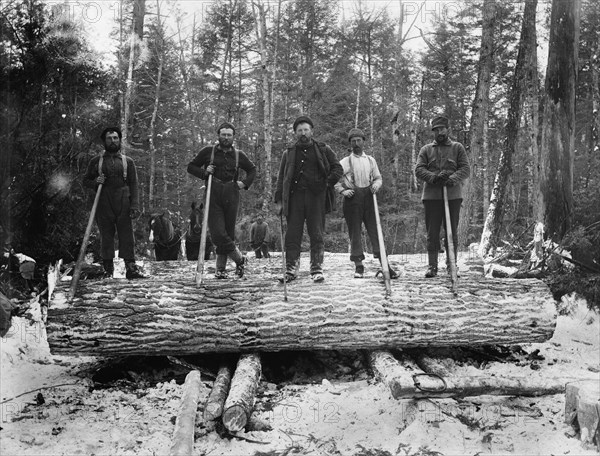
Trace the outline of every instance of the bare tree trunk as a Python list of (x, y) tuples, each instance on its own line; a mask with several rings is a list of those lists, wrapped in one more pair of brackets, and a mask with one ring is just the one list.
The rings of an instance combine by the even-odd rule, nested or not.
[[(184, 96), (187, 103), (188, 116), (192, 120), (188, 122), (192, 135), (192, 139), (194, 146), (199, 140), (196, 129), (196, 110), (194, 107), (189, 80), (189, 75), (186, 66), (183, 41), (181, 34), (181, 24), (180, 20), (177, 20), (177, 27), (180, 53), (179, 58), (179, 62), (180, 70), (183, 82), (183, 86)], [(196, 18), (195, 13), (192, 28), (192, 43), (190, 53), (190, 55), (194, 56), (194, 37), (196, 32), (195, 28)]]
[(122, 139), (122, 147), (125, 153), (130, 146), (129, 133), (129, 129), (131, 113), (131, 105), (133, 97), (134, 85), (133, 73), (135, 58), (135, 48), (137, 42), (141, 43), (143, 40), (143, 29), (145, 13), (145, 0), (135, 0), (133, 8), (132, 26), (130, 38), (130, 47), (127, 78), (125, 94), (123, 104), (123, 113), (121, 121)]
[(157, 0), (157, 11), (159, 27), (158, 33), (161, 35), (157, 38), (161, 41), (160, 48), (156, 50), (159, 57), (159, 65), (156, 84), (154, 102), (149, 131), (149, 147), (150, 157), (149, 186), (148, 195), (150, 207), (154, 207), (155, 200), (154, 192), (156, 165), (156, 153), (155, 140), (156, 134), (155, 129), (160, 99), (160, 95), (162, 76), (164, 61), (164, 52), (163, 33), (160, 12), (160, 5), (159, 0)]
[(500, 158), (499, 168), (496, 175), (494, 186), (480, 244), (480, 253), (484, 258), (494, 254), (495, 248), (499, 243), (501, 230), (503, 225), (504, 209), (512, 171), (512, 158), (515, 152), (521, 118), (521, 108), (528, 71), (530, 41), (528, 35), (533, 27), (535, 31), (535, 12), (537, 5), (537, 0), (528, 0), (525, 7), (515, 72), (512, 83), (505, 142)]
[(259, 49), (262, 69), (261, 73), (262, 83), (262, 97), (261, 102), (263, 106), (263, 127), (264, 145), (266, 166), (264, 168), (264, 187), (262, 206), (262, 210), (267, 212), (269, 204), (272, 198), (271, 183), (271, 168), (272, 144), (274, 113), (274, 85), (276, 78), (277, 50), (277, 45), (272, 59), (268, 49), (267, 36), (266, 16), (265, 9), (263, 2), (259, 0), (252, 3), (256, 27), (257, 41), (259, 45)]
[(580, 24), (580, 0), (553, 0), (551, 17), (549, 50), (543, 104), (543, 121), (541, 135), (540, 186), (541, 203), (546, 231), (551, 238), (561, 238), (571, 226), (573, 214), (573, 170), (575, 127), (575, 87), (577, 78)]
[[(484, 146), (484, 133), (488, 120), (490, 87), (495, 45), (494, 40), (496, 13), (496, 0), (485, 0), (483, 4), (483, 20), (476, 92), (473, 102), (470, 130), (470, 145), (469, 152), (472, 163), (480, 158)], [(463, 188), (463, 214), (460, 220), (458, 228), (459, 245), (464, 245), (471, 218), (474, 188), (473, 181), (476, 176), (474, 172), (471, 177), (467, 179)]]
[(223, 92), (223, 85), (225, 78), (225, 74), (227, 67), (230, 62), (230, 56), (232, 44), (232, 19), (235, 6), (236, 8), (237, 0), (233, 4), (231, 0), (229, 2), (229, 12), (228, 23), (229, 25), (227, 33), (227, 38), (224, 56), (223, 59), (223, 64), (221, 68), (221, 73), (219, 82), (218, 93), (218, 102), (222, 98)]

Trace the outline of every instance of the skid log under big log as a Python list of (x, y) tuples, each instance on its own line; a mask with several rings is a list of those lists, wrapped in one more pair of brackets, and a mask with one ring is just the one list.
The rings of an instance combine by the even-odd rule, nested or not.
[(194, 283), (194, 264), (186, 262), (150, 263), (152, 278), (133, 281), (120, 280), (83, 280), (72, 303), (68, 301), (68, 285), (59, 284), (50, 303), (47, 320), (47, 335), (51, 351), (56, 354), (131, 355), (179, 355), (215, 352), (248, 352), (292, 350), (346, 350), (501, 344), (506, 345), (545, 341), (551, 338), (556, 324), (555, 305), (549, 289), (543, 282), (533, 279), (488, 279), (474, 274), (462, 278), (458, 297), (453, 296), (447, 276), (425, 280), (413, 273), (393, 282), (393, 293), (386, 299), (384, 286), (375, 279), (350, 279), (347, 270), (330, 271), (324, 284), (316, 285), (303, 276), (288, 285), (288, 302), (283, 299), (283, 287), (277, 280), (281, 270), (273, 263), (272, 271), (263, 268), (261, 274), (248, 274), (248, 279), (217, 280), (209, 277), (200, 289)]

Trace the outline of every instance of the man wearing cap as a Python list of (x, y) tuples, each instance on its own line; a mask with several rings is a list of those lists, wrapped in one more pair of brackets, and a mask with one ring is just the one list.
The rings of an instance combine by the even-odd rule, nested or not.
[[(353, 128), (348, 132), (348, 139), (351, 153), (340, 161), (343, 169), (343, 176), (335, 186), (336, 191), (344, 196), (343, 205), (343, 213), (347, 224), (351, 245), (350, 260), (355, 263), (354, 278), (361, 278), (365, 275), (363, 261), (365, 258), (362, 242), (362, 225), (364, 224), (370, 239), (373, 250), (374, 258), (380, 258), (380, 251), (373, 197), (382, 186), (382, 178), (374, 157), (365, 154), (363, 149), (365, 136), (361, 129)], [(390, 268), (390, 278), (398, 278), (398, 273)]]
[[(462, 200), (462, 182), (469, 177), (470, 169), (467, 155), (464, 147), (461, 143), (453, 141), (449, 138), (449, 122), (447, 117), (437, 116), (431, 121), (431, 127), (435, 137), (433, 142), (422, 147), (419, 153), (415, 170), (416, 177), (425, 182), (423, 189), (422, 198), (425, 209), (425, 221), (427, 234), (428, 268), (425, 277), (436, 277), (438, 270), (438, 253), (440, 249), (440, 230), (445, 218), (445, 213), (443, 195), (443, 186), (447, 188), (450, 217), (456, 261), (458, 249), (458, 235), (457, 231)], [(449, 262), (448, 243), (446, 238), (445, 244), (448, 268)]]
[(113, 260), (115, 253), (114, 237), (116, 232), (118, 236), (118, 244), (119, 256), (125, 260), (126, 279), (136, 279), (145, 277), (138, 268), (135, 262), (135, 246), (132, 219), (136, 219), (140, 216), (139, 206), (137, 173), (135, 164), (132, 158), (120, 153), (122, 133), (118, 127), (108, 127), (102, 132), (101, 137), (105, 150), (104, 154), (91, 159), (84, 177), (84, 186), (95, 190), (99, 184), (103, 184), (96, 213), (96, 220), (100, 232), (101, 242), (101, 255), (106, 278), (112, 277), (114, 272)]
[[(241, 278), (244, 274), (246, 260), (235, 243), (235, 228), (240, 196), (240, 189), (249, 189), (256, 175), (256, 167), (245, 153), (234, 148), (233, 143), (236, 128), (229, 122), (224, 122), (217, 128), (218, 144), (204, 147), (188, 165), (187, 172), (201, 179), (208, 180), (209, 174), (213, 175), (210, 199), (208, 218), (208, 227), (212, 241), (216, 248), (216, 271), (215, 276), (218, 280), (227, 278), (226, 266), (228, 257), (236, 263), (236, 275)], [(246, 174), (245, 178), (240, 181), (239, 174), (240, 167)]]
[(333, 210), (335, 203), (335, 195), (333, 187), (342, 175), (343, 170), (331, 148), (324, 143), (312, 140), (314, 123), (308, 116), (300, 116), (293, 122), (293, 128), (297, 141), (286, 149), (282, 155), (274, 200), (277, 215), (283, 214), (287, 220), (287, 230), (285, 236), (286, 262), (286, 271), (284, 280), (289, 281), (296, 279), (298, 272), (302, 237), (305, 223), (310, 240), (310, 273), (313, 282), (322, 282), (324, 278), (322, 266), (324, 257), (324, 244), (323, 237), (325, 221), (325, 214)]

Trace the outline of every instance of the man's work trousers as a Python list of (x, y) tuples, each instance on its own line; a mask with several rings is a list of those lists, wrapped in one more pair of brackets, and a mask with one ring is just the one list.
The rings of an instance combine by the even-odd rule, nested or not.
[(270, 258), (269, 250), (268, 247), (267, 243), (263, 241), (259, 245), (258, 243), (254, 243), (253, 242), (252, 247), (255, 253), (256, 258), (259, 259), (264, 258)]
[(100, 232), (101, 240), (101, 256), (103, 260), (112, 260), (115, 255), (115, 241), (114, 243), (115, 232), (118, 236), (118, 243), (119, 257), (128, 260), (136, 259), (134, 249), (135, 245), (132, 221), (130, 217), (130, 196), (129, 187), (125, 185), (122, 187), (103, 187), (98, 204), (96, 215), (96, 220)]
[[(423, 202), (425, 209), (425, 220), (427, 235), (427, 248), (428, 252), (434, 252), (438, 253), (440, 249), (440, 233), (443, 222), (445, 225), (445, 212), (443, 200), (424, 200)], [(462, 203), (462, 199), (448, 200), (449, 205), (450, 219), (452, 231), (455, 255), (455, 259), (457, 258), (458, 246), (458, 228), (460, 209)], [(446, 252), (448, 252), (447, 236), (444, 243), (446, 248)]]
[(234, 251), (236, 247), (235, 242), (235, 227), (239, 202), (239, 188), (237, 182), (228, 182), (226, 183), (218, 182), (213, 178), (210, 199), (210, 204), (208, 218), (208, 226), (213, 244), (216, 246), (216, 255), (222, 254), (226, 255)]
[(369, 187), (363, 188), (355, 188), (353, 198), (344, 198), (343, 205), (343, 213), (347, 224), (351, 245), (351, 249), (350, 260), (354, 262), (361, 261), (365, 259), (362, 241), (362, 224), (364, 223), (366, 229), (373, 249), (374, 258), (379, 258), (380, 254), (380, 250), (377, 232), (376, 220), (372, 193)]
[(310, 242), (310, 274), (322, 272), (322, 265), (324, 257), (324, 242), (323, 237), (325, 222), (325, 191), (316, 194), (309, 190), (296, 190), (291, 193), (288, 206), (287, 225), (287, 231), (285, 235), (286, 260), (288, 271), (292, 271), (296, 266), (300, 257), (302, 237), (305, 221)]

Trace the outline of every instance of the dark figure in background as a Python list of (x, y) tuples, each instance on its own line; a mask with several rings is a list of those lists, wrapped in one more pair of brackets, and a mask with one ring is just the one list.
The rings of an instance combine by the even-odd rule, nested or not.
[[(197, 261), (199, 255), (203, 217), (204, 212), (203, 210), (204, 206), (203, 202), (198, 205), (192, 201), (189, 222), (189, 228), (186, 234), (186, 243), (185, 241), (186, 256), (187, 260), (193, 261)], [(204, 260), (209, 260), (213, 249), (213, 245), (207, 230), (206, 242), (204, 252)]]
[(127, 279), (136, 279), (145, 277), (138, 268), (135, 262), (135, 245), (132, 219), (137, 219), (140, 214), (139, 208), (137, 171), (133, 159), (120, 153), (122, 133), (118, 127), (109, 127), (102, 132), (101, 136), (105, 149), (105, 154), (91, 159), (84, 177), (84, 186), (95, 190), (99, 184), (103, 184), (96, 214), (96, 218), (101, 238), (101, 254), (106, 277), (112, 277), (114, 271), (113, 262), (115, 251), (114, 237), (117, 232), (119, 241), (118, 246), (119, 256), (125, 260), (126, 274)]
[(256, 258), (259, 259), (263, 257), (266, 258), (270, 258), (270, 256), (267, 241), (269, 233), (269, 229), (268, 224), (264, 223), (264, 218), (262, 215), (258, 215), (257, 220), (251, 225), (250, 234), (250, 242), (251, 246), (255, 253)]
[(287, 216), (287, 230), (285, 234), (286, 266), (285, 281), (295, 280), (298, 274), (302, 236), (305, 222), (310, 240), (310, 273), (313, 282), (322, 282), (324, 278), (322, 266), (324, 258), (324, 245), (323, 236), (325, 224), (325, 214), (333, 210), (335, 203), (335, 192), (333, 187), (342, 176), (343, 170), (333, 150), (324, 143), (312, 140), (314, 123), (308, 116), (300, 116), (294, 121), (293, 128), (297, 141), (286, 149), (282, 155), (274, 200), (276, 214)]
[(36, 267), (36, 261), (32, 258), (26, 255), (21, 253), (17, 253), (14, 249), (10, 248), (10, 256), (16, 260), (21, 277), (23, 278), (28, 292), (32, 293), (36, 291), (33, 285), (34, 276)]
[[(256, 168), (244, 152), (236, 150), (233, 146), (235, 127), (230, 123), (226, 122), (217, 127), (218, 145), (204, 147), (189, 164), (187, 169), (189, 173), (203, 180), (207, 180), (209, 175), (213, 174), (208, 221), (208, 228), (210, 232), (212, 241), (216, 247), (216, 279), (227, 279), (226, 266), (228, 256), (236, 263), (236, 275), (241, 278), (244, 274), (246, 259), (235, 244), (235, 227), (240, 196), (240, 189), (248, 189), (254, 180), (256, 173)], [(239, 167), (246, 172), (245, 180), (239, 180)]]
[(154, 243), (155, 257), (157, 261), (166, 261), (178, 259), (181, 246), (181, 234), (180, 230), (175, 228), (172, 222), (166, 213), (152, 215), (149, 221), (149, 242)]
[[(425, 181), (422, 195), (422, 199), (425, 209), (425, 220), (427, 235), (428, 260), (429, 264), (425, 277), (436, 277), (438, 270), (438, 253), (440, 249), (440, 232), (442, 223), (445, 223), (445, 212), (443, 196), (443, 187), (447, 186), (449, 208), (455, 255), (456, 261), (458, 250), (458, 226), (462, 196), (462, 182), (469, 177), (470, 169), (467, 155), (464, 147), (461, 143), (453, 141), (448, 137), (450, 131), (448, 117), (439, 116), (432, 120), (431, 127), (435, 137), (433, 142), (422, 147), (419, 153), (415, 170), (416, 177)], [(447, 259), (447, 265), (450, 266), (447, 237), (445, 243)]]
[[(344, 196), (343, 207), (343, 213), (347, 224), (351, 245), (350, 260), (355, 263), (354, 278), (361, 278), (365, 275), (363, 261), (365, 257), (362, 242), (362, 224), (366, 228), (373, 250), (374, 257), (380, 259), (380, 251), (373, 197), (372, 195), (378, 192), (382, 185), (382, 178), (376, 162), (374, 158), (364, 153), (363, 147), (366, 138), (362, 130), (354, 128), (348, 132), (348, 140), (351, 146), (349, 155), (340, 161), (344, 174), (335, 187), (338, 192)], [(394, 279), (399, 278), (398, 273), (389, 267), (390, 277)]]

